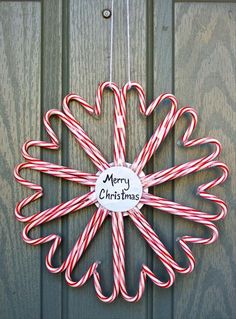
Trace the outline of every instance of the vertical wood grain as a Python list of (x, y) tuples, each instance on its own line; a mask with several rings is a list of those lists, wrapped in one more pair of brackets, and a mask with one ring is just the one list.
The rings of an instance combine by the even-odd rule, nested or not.
[[(42, 111), (43, 115), (48, 110), (54, 108), (60, 108), (62, 97), (62, 85), (61, 81), (62, 73), (62, 5), (60, 0), (42, 0), (42, 17), (41, 21), (42, 39), (42, 79), (41, 83), (42, 95)], [(42, 276), (41, 281), (41, 291), (42, 301), (41, 306), (42, 314), (42, 318), (46, 319), (61, 318), (62, 290), (61, 292), (62, 279), (62, 275), (54, 275), (49, 273), (45, 264), (45, 257), (48, 253), (49, 245), (43, 245), (42, 249), (41, 272)], [(41, 182), (45, 190), (41, 205), (41, 210), (45, 210), (49, 207), (53, 207), (61, 202), (61, 180), (42, 173)], [(57, 151), (41, 151), (41, 158), (46, 161), (53, 163), (61, 163), (61, 159), (62, 147)], [(62, 233), (61, 224), (64, 220), (56, 220), (42, 227), (42, 235), (54, 233)], [(53, 126), (60, 139), (61, 132), (60, 127), (61, 125), (60, 121), (52, 120)], [(44, 128), (43, 127), (42, 136), (43, 140), (49, 140)], [(55, 262), (61, 263), (61, 250), (55, 259)]]
[[(153, 86), (153, 97), (156, 97), (165, 92), (173, 93), (173, 61), (172, 57), (173, 47), (173, 28), (172, 24), (173, 14), (173, 9), (172, 0), (165, 1), (158, 0), (154, 2), (153, 13), (154, 11), (153, 24), (153, 83), (149, 83)], [(171, 318), (172, 314), (172, 305), (173, 287), (165, 290), (153, 285), (153, 318)], [(153, 226), (158, 235), (172, 254), (173, 250), (173, 217), (157, 210), (153, 209), (152, 213), (153, 217)], [(164, 142), (159, 148), (153, 157), (153, 172), (170, 167), (174, 165), (173, 150), (173, 138), (174, 130), (172, 130)], [(154, 188), (154, 193), (158, 196), (173, 199), (173, 189), (174, 185), (171, 183), (166, 183)], [(154, 113), (153, 126), (152, 130), (154, 130), (164, 117), (169, 109), (169, 102), (161, 104)], [(153, 256), (153, 264), (155, 273), (159, 274), (164, 278), (166, 274), (159, 261), (157, 263), (157, 258)], [(148, 14), (151, 15), (151, 7)]]
[[(189, 103), (197, 109), (199, 114), (199, 123), (195, 136), (213, 136), (219, 139), (223, 146), (223, 154), (219, 158), (230, 166), (231, 177), (223, 187), (219, 187), (213, 192), (226, 199), (229, 205), (229, 212), (225, 221), (218, 221), (220, 237), (216, 243), (210, 246), (194, 246), (193, 251), (196, 257), (197, 263), (195, 271), (190, 276), (178, 276), (175, 287), (174, 318), (236, 318), (236, 313), (235, 298), (236, 300), (235, 243), (236, 239), (235, 232), (236, 223), (235, 216), (235, 175), (236, 171), (235, 152), (236, 147), (235, 136), (235, 102), (236, 96), (235, 89), (236, 85), (235, 74), (236, 44), (236, 4), (210, 4), (177, 4), (175, 25), (176, 29), (175, 38), (176, 43), (175, 58), (176, 63), (175, 74), (176, 93), (183, 105)], [(175, 200), (201, 209), (210, 211), (216, 208), (201, 200), (197, 200), (194, 194), (197, 186), (205, 181), (210, 181), (216, 172), (210, 171), (186, 177), (176, 183), (175, 194)], [(175, 238), (184, 234), (208, 235), (202, 227), (176, 219), (175, 224)], [(210, 150), (204, 148), (194, 148), (188, 151), (181, 148), (176, 148), (176, 161), (181, 162), (197, 157), (201, 154)], [(176, 140), (186, 125), (186, 120), (182, 120), (176, 132)], [(177, 253), (177, 258), (182, 257)]]
[[(0, 90), (1, 102), (0, 111), (0, 143), (1, 147), (0, 158), (1, 190), (0, 201), (1, 205), (0, 216), (0, 303), (0, 318), (40, 318), (40, 247), (34, 248), (23, 243), (20, 235), (23, 225), (15, 220), (14, 209), (16, 202), (28, 195), (29, 191), (15, 183), (13, 176), (13, 169), (15, 165), (21, 162), (20, 148), (25, 140), (31, 138), (40, 138), (40, 19), (40, 3), (18, 3), (0, 2), (0, 70)], [(39, 210), (39, 205), (35, 204), (28, 209), (24, 210), (24, 214), (32, 214), (32, 210)], [(27, 178), (39, 180), (38, 176), (27, 172)]]
[[(69, 90), (82, 96), (92, 104), (94, 103), (96, 90), (99, 82), (105, 80), (108, 73), (108, 41), (109, 20), (103, 20), (102, 15), (103, 8), (107, 6), (107, 2), (101, 1), (102, 2), (91, 1), (85, 2), (70, 1), (69, 15), (69, 25), (70, 33), (68, 41), (69, 51)], [(106, 285), (107, 293), (112, 288), (108, 281), (112, 279), (110, 270), (111, 260), (109, 245), (111, 245), (110, 226), (108, 219), (100, 230), (88, 249), (86, 254), (78, 264), (74, 276), (78, 277), (82, 275), (90, 264), (96, 260), (100, 260), (99, 270), (104, 284), (104, 272), (107, 278)], [(74, 113), (86, 131), (100, 148), (104, 152), (104, 156), (110, 161), (111, 141), (105, 137), (112, 135), (112, 124), (110, 120), (112, 116), (113, 110), (110, 104), (106, 101), (102, 107), (102, 121), (91, 118), (79, 105), (75, 104), (72, 108)], [(68, 318), (74, 318), (75, 316), (87, 318), (97, 316), (103, 316), (106, 309), (105, 305), (98, 301), (95, 292), (92, 279), (84, 287), (77, 289), (72, 289), (67, 287), (68, 305)], [(83, 230), (89, 220), (96, 209), (95, 205), (78, 212), (69, 218), (68, 225), (68, 249), (70, 249)], [(96, 172), (95, 168), (85, 153), (75, 141), (73, 137), (69, 136), (68, 143), (69, 165), (86, 172)], [(72, 197), (87, 192), (88, 188), (71, 185), (69, 189), (69, 196)]]

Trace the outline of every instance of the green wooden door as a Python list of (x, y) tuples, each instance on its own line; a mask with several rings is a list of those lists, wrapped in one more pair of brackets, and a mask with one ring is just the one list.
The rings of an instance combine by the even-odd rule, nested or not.
[[(221, 159), (230, 166), (231, 176), (225, 185), (215, 190), (229, 203), (229, 214), (224, 222), (219, 222), (220, 238), (216, 244), (209, 246), (195, 246), (193, 250), (197, 260), (196, 270), (188, 276), (178, 275), (174, 287), (167, 289), (160, 289), (148, 281), (144, 296), (137, 304), (127, 303), (120, 298), (112, 304), (101, 303), (96, 297), (92, 281), (80, 289), (71, 288), (66, 285), (63, 275), (52, 275), (46, 269), (44, 261), (50, 245), (30, 247), (21, 240), (20, 233), (24, 226), (14, 219), (14, 207), (17, 201), (30, 193), (13, 180), (13, 167), (22, 161), (19, 149), (25, 140), (47, 138), (42, 125), (42, 115), (50, 108), (60, 108), (62, 97), (69, 92), (75, 92), (93, 102), (98, 83), (109, 79), (109, 63), (110, 19), (103, 19), (102, 11), (111, 6), (111, 0), (45, 0), (41, 1), (0, 1), (0, 8), (0, 151), (0, 182), (1, 188), (0, 205), (0, 319), (79, 318), (127, 319), (166, 318), (184, 319), (215, 318), (236, 318), (236, 252), (235, 248), (236, 234), (235, 204), (236, 144), (235, 110), (236, 92), (236, 3), (221, 1), (196, 2), (186, 1), (173, 3), (169, 0), (130, 0), (131, 66), (131, 78), (144, 86), (149, 100), (163, 92), (174, 92), (182, 106), (189, 104), (194, 106), (198, 111), (200, 119), (196, 136), (213, 135), (222, 142), (224, 149)], [(132, 294), (136, 291), (141, 264), (146, 263), (165, 279), (165, 274), (152, 252), (128, 218), (125, 225), (128, 289)], [(177, 260), (184, 259), (174, 239), (183, 234), (203, 235), (205, 230), (200, 226), (146, 208), (143, 213)], [(135, 94), (130, 93), (128, 100), (128, 162), (132, 161), (165, 113), (165, 107), (158, 109), (153, 116), (147, 119), (140, 115)], [(102, 115), (99, 120), (91, 118), (82, 110), (73, 106), (73, 111), (108, 160), (112, 161), (113, 112), (112, 97), (108, 93), (104, 100)], [(79, 277), (94, 260), (101, 260), (100, 271), (104, 290), (109, 294), (112, 286), (111, 224), (108, 219), (81, 261), (75, 275)], [(214, 177), (215, 171), (192, 175), (158, 187), (153, 190), (158, 195), (205, 210), (212, 209), (211, 205), (195, 197), (196, 186)], [(53, 126), (61, 138), (61, 149), (57, 152), (43, 151), (39, 154), (43, 159), (89, 172), (95, 172), (94, 167), (60, 121), (55, 120)], [(84, 187), (33, 172), (24, 172), (25, 176), (41, 183), (46, 191), (42, 201), (27, 208), (25, 215), (56, 205), (88, 190)], [(63, 260), (95, 210), (91, 208), (53, 222), (33, 232), (33, 237), (54, 232), (62, 234), (64, 240), (62, 249), (56, 257), (58, 263)], [(127, 80), (126, 13), (126, 0), (116, 0), (114, 4), (114, 31), (113, 80), (122, 86)], [(183, 118), (146, 167), (146, 171), (156, 171), (196, 157), (199, 152), (208, 152), (205, 148), (187, 150), (179, 148), (176, 143), (187, 123)]]

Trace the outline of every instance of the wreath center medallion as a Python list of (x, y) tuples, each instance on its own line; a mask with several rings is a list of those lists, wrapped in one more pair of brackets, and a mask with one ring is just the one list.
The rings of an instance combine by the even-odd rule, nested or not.
[(123, 166), (114, 166), (110, 167), (99, 174), (95, 187), (95, 192), (98, 203), (103, 207), (107, 209), (112, 212), (125, 212), (137, 206), (140, 200), (142, 195), (143, 189), (139, 176), (131, 169), (127, 167)]

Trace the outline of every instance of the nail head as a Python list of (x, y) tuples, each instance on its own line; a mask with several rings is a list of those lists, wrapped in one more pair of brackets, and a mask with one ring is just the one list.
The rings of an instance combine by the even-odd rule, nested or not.
[(104, 9), (102, 12), (103, 17), (107, 19), (110, 18), (112, 14), (110, 9)]

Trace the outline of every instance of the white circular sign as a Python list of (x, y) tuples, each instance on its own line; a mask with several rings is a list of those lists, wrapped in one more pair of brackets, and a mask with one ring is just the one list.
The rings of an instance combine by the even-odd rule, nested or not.
[(95, 187), (95, 191), (96, 197), (100, 205), (109, 210), (115, 212), (125, 212), (131, 209), (137, 205), (141, 198), (142, 194), (142, 186), (141, 182), (139, 178), (130, 168), (119, 166), (115, 166), (107, 169), (100, 174), (97, 179)]

